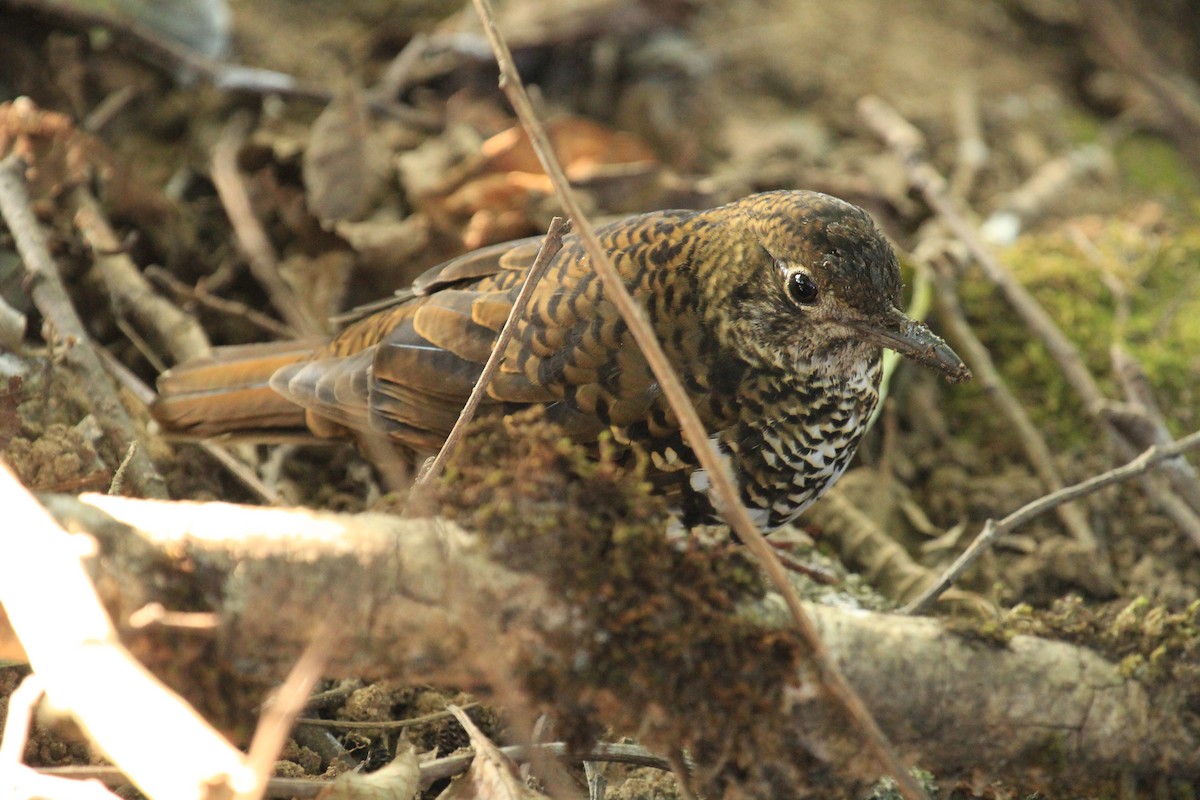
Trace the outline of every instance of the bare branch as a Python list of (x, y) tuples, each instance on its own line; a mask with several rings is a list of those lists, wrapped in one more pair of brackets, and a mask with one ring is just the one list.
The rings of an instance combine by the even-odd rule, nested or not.
[(247, 120), (244, 115), (236, 115), (230, 121), (213, 149), (211, 176), (234, 230), (238, 244), (256, 280), (266, 292), (272, 303), (289, 325), (303, 336), (319, 336), (326, 332), (292, 288), (284, 281), (279, 272), (277, 255), (254, 212), (237, 164), (237, 153), (246, 132)]
[(924, 613), (937, 598), (948, 588), (1000, 537), (1031, 520), (1067, 502), (1087, 495), (1113, 484), (1129, 480), (1142, 474), (1164, 461), (1175, 458), (1185, 452), (1200, 447), (1200, 430), (1165, 446), (1153, 446), (1126, 464), (1028, 503), (999, 521), (989, 520), (982, 531), (967, 549), (939, 579), (935, 584), (904, 609), (905, 613), (915, 614)]
[[(178, 697), (155, 679), (122, 645), (80, 561), (82, 539), (68, 535), (24, 488), (7, 466), (0, 462), (0, 507), (4, 507), (7, 524), (0, 526), (0, 547), (21, 557), (0, 558), (0, 602), (47, 694), (57, 707), (69, 711), (105, 755), (124, 770), (147, 796), (158, 799), (204, 797), (209, 789), (236, 791), (252, 780), (239, 752)], [(55, 602), (46, 603), (44, 594), (46, 586), (54, 586)], [(171, 755), (181, 746), (189, 756), (181, 761)], [(147, 739), (144, 730), (155, 730), (161, 734)], [(130, 714), (138, 715), (137, 723), (131, 723)]]
[[(125, 453), (130, 443), (139, 440), (136, 428), (117, 395), (98, 355), (96, 348), (74, 308), (48, 249), (44, 234), (31, 209), (24, 176), (25, 164), (17, 155), (10, 155), (0, 162), (0, 210), (17, 244), (28, 278), (29, 293), (39, 310), (69, 345), (66, 351), (67, 360), (82, 373), (84, 382), (92, 392), (92, 410), (111, 447), (118, 453)], [(128, 479), (133, 490), (147, 497), (167, 497), (166, 485), (146, 453), (148, 448), (140, 447), (130, 460)]]

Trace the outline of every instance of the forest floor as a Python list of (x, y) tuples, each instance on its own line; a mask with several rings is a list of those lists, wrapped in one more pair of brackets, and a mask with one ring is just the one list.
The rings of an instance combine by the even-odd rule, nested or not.
[[(972, 364), (977, 381), (953, 386), (911, 362), (896, 366), (881, 414), (837, 491), (907, 553), (902, 569), (868, 546), (838, 538), (823, 502), (797, 525), (798, 558), (819, 560), (872, 609), (901, 605), (953, 560), (985, 525), (1054, 490), (1109, 470), (1150, 446), (1200, 429), (1200, 136), (1194, 43), (1200, 17), (1180, 1), (1133, 4), (957, 0), (707, 3), (616, 0), (499, 3), (499, 23), (594, 221), (661, 207), (711, 207), (760, 190), (808, 187), (866, 207), (897, 246), (916, 310)], [(450, 16), (440, 2), (328, 4), (234, 0), (228, 42), (218, 30), (191, 43), (226, 55), (190, 60), (161, 45), (166, 37), (120, 21), (103, 31), (90, 7), (0, 1), (0, 101), (29, 97), (37, 109), (8, 105), (0, 114), (0, 157), (21, 146), (34, 161), (29, 190), (55, 259), (91, 337), (147, 386), (189, 347), (115, 289), (98, 262), (126, 259), (219, 346), (327, 333), (329, 317), (394, 291), (444, 259), (483, 245), (542, 233), (559, 207), (496, 83), (496, 68), (471, 5)], [(1173, 475), (1115, 485), (1075, 502), (1073, 512), (1045, 513), (999, 539), (960, 583), (958, 612), (971, 622), (1085, 644), (1134, 670), (1161, 657), (1175, 658), (1177, 680), (1196, 680), (1200, 530), (1200, 482), (1190, 464), (1175, 462)], [(0, 452), (34, 493), (106, 492), (123, 457), (95, 424), (93, 388), (62, 367), (62, 344), (22, 289), (22, 267), (9, 233), (0, 231), (0, 298), (32, 321), (26, 338), (0, 355)], [(121, 395), (171, 498), (293, 504), (353, 513), (403, 504), (352, 444), (230, 446), (266, 489), (255, 492), (196, 445), (162, 440), (128, 382)], [(378, 721), (440, 712), (459, 692), (384, 682), (363, 685), (320, 712), (333, 719)], [(880, 98), (924, 136), (918, 156), (945, 177), (955, 214), (939, 213), (915, 187), (899, 147), (862, 99)], [(1050, 458), (1039, 465), (960, 338), (963, 327), (977, 338)], [(1073, 796), (1051, 778), (1007, 784), (972, 783), (986, 768), (935, 777), (955, 797)], [(1011, 299), (1014, 283), (1042, 308), (1075, 350), (1092, 389), (1082, 383)], [(90, 763), (86, 747), (47, 726), (30, 742), (25, 760), (36, 766)], [(396, 742), (342, 730), (339, 743), (371, 765), (388, 761)], [(466, 740), (442, 720), (409, 731), (418, 750), (452, 750)], [(1000, 285), (952, 227), (964, 221), (1014, 282)], [(330, 764), (293, 741), (281, 773), (319, 776)], [(614, 782), (609, 797), (676, 796), (639, 772), (627, 789)], [(272, 75), (214, 68), (228, 62), (292, 76), (302, 88), (272, 92)], [(247, 265), (257, 260), (281, 274), (283, 289), (265, 288)], [(89, 208), (114, 232), (110, 250), (83, 220)], [(223, 184), (232, 176), (250, 202), (235, 209)], [(28, 669), (0, 667), (5, 696)], [(486, 730), (503, 738), (503, 712), (488, 710)], [(266, 236), (247, 246), (246, 230)]]

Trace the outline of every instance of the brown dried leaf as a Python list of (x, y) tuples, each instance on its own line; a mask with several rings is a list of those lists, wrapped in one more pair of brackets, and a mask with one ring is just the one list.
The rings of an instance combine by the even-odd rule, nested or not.
[(303, 159), (303, 173), (309, 210), (323, 222), (357, 218), (365, 212), (382, 181), (377, 157), (373, 157), (367, 110), (362, 93), (352, 81), (347, 80), (345, 88), (336, 95), (314, 123)]
[(377, 269), (402, 264), (420, 252), (428, 245), (430, 234), (429, 218), (422, 214), (414, 214), (402, 219), (377, 212), (368, 219), (360, 222), (342, 221), (335, 224), (334, 231), (349, 243), (359, 257), (359, 266), (368, 269)]
[(450, 704), (448, 708), (467, 732), (476, 755), (466, 774), (456, 780), (439, 796), (439, 800), (536, 800), (547, 796), (527, 787), (520, 777), (515, 763), (492, 743), (473, 722), (462, 709)]
[(0, 104), (0, 159), (16, 152), (29, 166), (30, 196), (53, 198), (88, 178), (90, 174), (108, 171), (109, 153), (97, 139), (77, 130), (70, 118), (62, 114), (43, 110), (27, 97), (21, 97), (11, 102)]
[[(616, 131), (590, 120), (577, 117), (561, 117), (546, 123), (547, 133), (569, 179), (574, 182), (587, 181), (604, 172), (608, 166), (639, 164), (647, 168), (656, 167), (658, 163), (656, 156), (644, 142), (632, 134)], [(520, 172), (544, 175), (543, 171), (527, 135), (522, 127), (517, 126), (491, 137), (482, 146), (484, 162), (482, 171), (491, 173)]]
[[(538, 213), (541, 199), (553, 195), (552, 188), (522, 127), (514, 126), (484, 141), (475, 157), (445, 172), (441, 185), (427, 180), (425, 192), (417, 198), (438, 228), (458, 232), (465, 247), (471, 248), (535, 233), (543, 226)], [(629, 211), (655, 204), (644, 192), (663, 168), (649, 147), (640, 138), (579, 117), (561, 117), (547, 124), (548, 135), (569, 179), (576, 184), (600, 190), (605, 200), (605, 211)], [(632, 199), (633, 208), (624, 204)]]
[(420, 793), (420, 770), (415, 747), (410, 743), (404, 743), (397, 747), (397, 755), (391, 763), (372, 773), (343, 773), (319, 795), (320, 800), (410, 800)]

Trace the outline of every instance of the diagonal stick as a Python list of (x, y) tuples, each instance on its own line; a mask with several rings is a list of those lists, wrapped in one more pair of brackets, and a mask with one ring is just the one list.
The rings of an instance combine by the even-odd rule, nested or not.
[(562, 245), (562, 237), (568, 226), (562, 218), (555, 216), (552, 220), (542, 244), (474, 387), (443, 445), (429, 466), (423, 470), (415, 482), (416, 487), (422, 486), (438, 476), (463, 435), (464, 429), (473, 417), (494, 374), (503, 360), (510, 340), (515, 330), (516, 324), (524, 315), (526, 307), (534, 289)]
[(583, 213), (529, 99), (507, 45), (496, 26), (490, 0), (473, 0), (499, 65), (501, 89), (505, 92), (528, 136), (601, 281), (609, 300), (616, 306), (678, 419), (685, 438), (709, 477), (716, 504), (732, 529), (754, 554), (786, 602), (821, 684), (859, 729), (883, 770), (893, 777), (906, 800), (918, 800), (926, 796), (893, 751), (882, 731), (829, 655), (777, 556), (750, 518), (740, 498), (727, 464), (722, 460), (656, 336), (642, 306), (632, 299), (621, 277), (597, 237), (593, 226)]
[(995, 540), (1034, 518), (1072, 500), (1085, 496), (1115, 483), (1126, 481), (1143, 474), (1152, 468), (1189, 450), (1200, 448), (1200, 430), (1167, 445), (1154, 445), (1126, 464), (1049, 494), (1030, 502), (998, 521), (988, 520), (979, 535), (934, 584), (919, 597), (903, 609), (904, 613), (918, 614), (926, 612), (935, 600), (962, 575)]

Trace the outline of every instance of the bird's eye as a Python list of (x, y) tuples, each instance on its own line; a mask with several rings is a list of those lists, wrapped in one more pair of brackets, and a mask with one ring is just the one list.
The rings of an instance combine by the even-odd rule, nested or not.
[(807, 306), (814, 304), (818, 297), (818, 288), (811, 278), (803, 272), (795, 272), (787, 277), (786, 290), (789, 297), (796, 305)]

